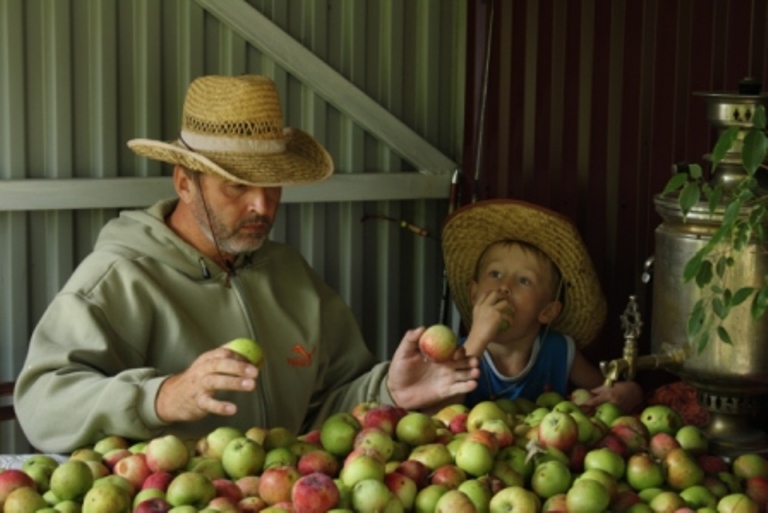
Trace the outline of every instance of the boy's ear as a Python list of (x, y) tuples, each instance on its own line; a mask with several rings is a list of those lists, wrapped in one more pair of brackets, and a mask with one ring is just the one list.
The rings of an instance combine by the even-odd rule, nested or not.
[(542, 324), (550, 324), (555, 321), (560, 314), (562, 310), (562, 304), (559, 300), (555, 300), (550, 302), (543, 308), (538, 317), (539, 322)]

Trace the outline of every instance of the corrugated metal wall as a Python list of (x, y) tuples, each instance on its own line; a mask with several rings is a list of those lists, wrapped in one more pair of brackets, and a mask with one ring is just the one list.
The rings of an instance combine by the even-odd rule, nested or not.
[[(382, 358), (388, 358), (407, 328), (438, 321), (442, 273), (437, 233), (447, 208), (449, 169), (426, 169), (409, 156), (409, 139), (420, 139), (434, 148), (436, 162), (460, 162), (462, 149), (466, 5), (465, 1), (421, 0), (113, 0), (0, 0), (0, 192), (6, 203), (0, 210), (0, 379), (14, 379), (22, 364), (30, 334), (43, 310), (80, 260), (88, 253), (101, 226), (124, 206), (120, 197), (138, 186), (148, 199), (171, 188), (151, 179), (169, 175), (169, 169), (135, 156), (124, 145), (132, 137), (175, 139), (186, 85), (199, 74), (261, 73), (273, 77), (279, 85), (287, 125), (308, 129), (329, 148), (340, 174), (375, 175), (390, 173), (438, 174), (445, 189), (400, 201), (401, 192), (374, 191), (376, 200), (366, 201), (351, 188), (331, 184), (331, 199), (310, 203), (288, 199), (280, 213), (273, 237), (296, 245), (326, 280), (344, 296), (358, 317), (371, 348)], [(251, 15), (269, 20), (259, 30), (272, 30), (269, 22), (294, 38), (267, 39), (254, 46), (247, 22)], [(0, 453), (29, 450), (18, 427), (0, 426)], [(427, 229), (431, 237), (420, 237), (380, 217), (363, 222), (366, 215), (403, 219)], [(366, 107), (374, 115), (354, 117), (366, 95), (382, 106), (382, 112)], [(296, 42), (330, 67), (326, 69), (294, 47)], [(327, 85), (339, 84), (341, 77), (350, 83), (340, 92)], [(396, 177), (393, 189), (408, 188), (408, 181)], [(80, 208), (95, 202), (104, 208)]]
[[(474, 0), (469, 3), (468, 72), (467, 135), (464, 169), (474, 171), (478, 145), (472, 136), (479, 133), (487, 20), (493, 18), (490, 74), (479, 180), (478, 197), (514, 197), (548, 206), (569, 215), (577, 222), (593, 257), (609, 301), (609, 318), (602, 338), (586, 351), (594, 361), (619, 357), (624, 338), (619, 318), (631, 294), (638, 294), (645, 323), (640, 350), (650, 352), (650, 287), (640, 281), (645, 260), (653, 254), (654, 232), (661, 221), (653, 206), (653, 196), (662, 190), (670, 176), (672, 164), (684, 161), (705, 163), (703, 157), (714, 145), (714, 132), (706, 118), (705, 101), (692, 93), (699, 91), (736, 91), (739, 80), (752, 75), (768, 87), (768, 3), (764, 0), (519, 0)], [(672, 377), (645, 372), (641, 377), (649, 386)], [(463, 197), (469, 198), (473, 185), (465, 182)]]

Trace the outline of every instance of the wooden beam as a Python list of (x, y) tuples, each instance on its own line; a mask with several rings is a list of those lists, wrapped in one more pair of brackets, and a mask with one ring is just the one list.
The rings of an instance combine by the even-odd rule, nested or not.
[(378, 139), (385, 143), (421, 172), (451, 175), (459, 166), (401, 121), (310, 51), (244, 0), (195, 0), (202, 6), (250, 43), (257, 47), (293, 75), (300, 79), (340, 111), (347, 115)]

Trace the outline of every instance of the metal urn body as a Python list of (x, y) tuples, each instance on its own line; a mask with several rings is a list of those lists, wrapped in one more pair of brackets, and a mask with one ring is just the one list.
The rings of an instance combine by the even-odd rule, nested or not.
[[(704, 198), (684, 217), (676, 194), (654, 196), (655, 209), (664, 220), (655, 231), (651, 341), (653, 353), (667, 352), (670, 348), (686, 351), (684, 361), (672, 371), (697, 389), (699, 403), (710, 412), (710, 420), (705, 428), (709, 436), (713, 452), (728, 455), (750, 452), (768, 452), (768, 437), (764, 431), (768, 398), (768, 314), (755, 320), (750, 313), (751, 301), (746, 301), (730, 310), (722, 325), (730, 335), (731, 344), (720, 340), (713, 327), (707, 344), (701, 349), (688, 339), (687, 324), (694, 304), (706, 294), (693, 281), (684, 283), (684, 269), (693, 256), (709, 242), (723, 220), (725, 205), (719, 206), (713, 216)], [(734, 251), (729, 240), (717, 244), (714, 254), (731, 255), (734, 264), (728, 272), (726, 286), (734, 291), (744, 287), (762, 288), (768, 275), (768, 248), (752, 240), (740, 251)], [(719, 129), (730, 126), (749, 127), (749, 115), (757, 105), (767, 103), (768, 95), (701, 94), (707, 101), (710, 122)], [(711, 174), (710, 184), (722, 184), (727, 194), (729, 185), (743, 178), (743, 169), (737, 153), (741, 144), (734, 144), (739, 147), (731, 152)], [(739, 215), (748, 216), (750, 210), (744, 207)]]

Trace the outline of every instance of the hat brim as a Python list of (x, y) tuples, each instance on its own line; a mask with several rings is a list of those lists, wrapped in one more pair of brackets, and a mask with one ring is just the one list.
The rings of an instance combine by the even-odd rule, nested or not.
[(168, 142), (141, 138), (131, 140), (126, 144), (138, 155), (201, 172), (217, 174), (229, 180), (253, 186), (280, 186), (306, 184), (324, 180), (332, 176), (334, 168), (332, 158), (317, 140), (299, 128), (285, 129), (288, 140), (284, 153), (232, 152), (199, 152), (190, 150), (179, 141)]
[(507, 240), (520, 240), (539, 248), (551, 258), (562, 274), (565, 298), (563, 310), (551, 327), (572, 337), (580, 348), (596, 338), (605, 322), (607, 305), (600, 283), (587, 250), (576, 228), (570, 220), (558, 213), (530, 203), (513, 200), (486, 200), (463, 207), (455, 211), (445, 221), (442, 236), (443, 251), (449, 286), (464, 325), (469, 329), (472, 319), (472, 307), (470, 295), (470, 284), (475, 277), (476, 264), (487, 247), (496, 242)]

